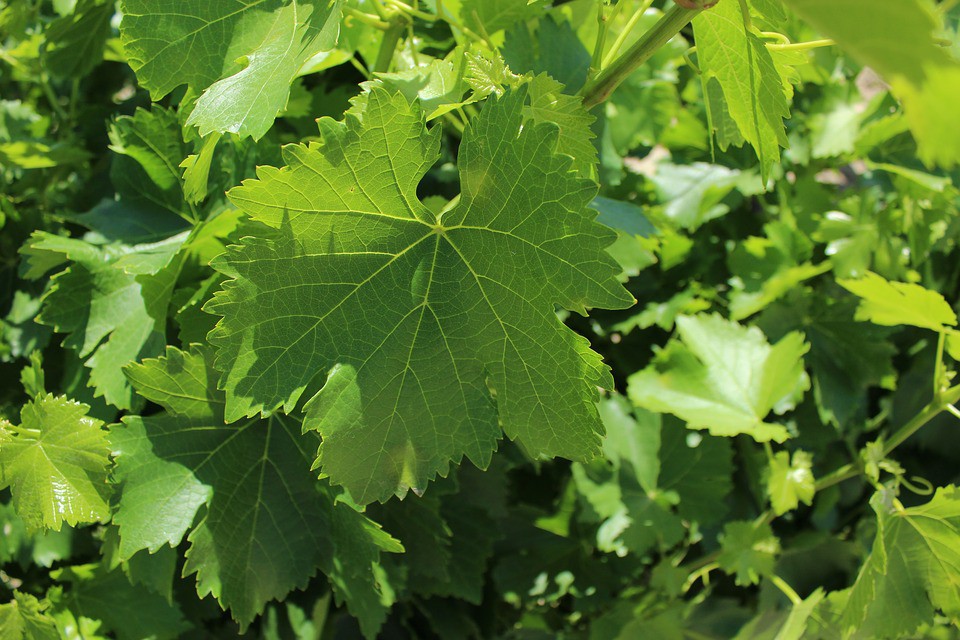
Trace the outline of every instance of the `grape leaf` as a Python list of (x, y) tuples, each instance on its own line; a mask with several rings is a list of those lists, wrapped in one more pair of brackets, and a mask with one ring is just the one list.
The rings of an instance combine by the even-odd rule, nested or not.
[(823, 600), (825, 595), (823, 589), (816, 589), (805, 599), (796, 603), (786, 612), (770, 610), (762, 610), (760, 614), (741, 628), (733, 640), (801, 640), (806, 637), (822, 637), (814, 635), (808, 635), (808, 622), (817, 619), (815, 613), (817, 607)]
[(595, 213), (587, 208), (596, 186), (570, 172), (571, 159), (557, 154), (558, 134), (555, 125), (525, 123), (526, 86), (489, 101), (464, 134), (459, 153), (462, 193), (457, 203), (437, 216), (416, 198), (416, 184), (438, 156), (439, 130), (427, 131), (420, 110), (400, 95), (376, 86), (356, 100), (343, 123), (320, 119), (323, 143), (285, 147), (285, 168), (261, 167), (256, 180), (230, 191), (230, 199), (253, 218), (279, 230), (280, 240), (248, 238), (212, 263), (231, 279), (205, 308), (223, 318), (211, 335), (227, 396), (226, 419), (292, 409), (317, 376), (328, 372), (326, 384), (306, 405), (305, 428), (319, 431), (324, 439), (317, 459), (322, 471), (362, 504), (424, 489), (428, 481), (465, 455), (478, 466), (486, 468), (502, 429), (534, 455), (586, 459), (599, 451), (601, 427), (594, 404), (598, 386), (611, 387), (610, 373), (584, 339), (563, 327), (554, 312), (554, 304), (585, 313), (587, 307), (623, 308), (633, 299), (617, 282), (618, 265), (603, 250), (616, 236), (593, 220)]
[(465, 23), (476, 31), (486, 34), (491, 34), (520, 22), (533, 18), (541, 12), (544, 4), (542, 0), (463, 0), (461, 7), (461, 14)]
[(658, 485), (661, 491), (675, 492), (679, 498), (678, 513), (685, 519), (704, 524), (712, 524), (721, 520), (728, 511), (726, 500), (732, 489), (733, 463), (733, 449), (728, 439), (687, 431), (676, 419), (664, 419), (661, 434), (660, 462), (661, 467)]
[(54, 619), (48, 614), (49, 604), (46, 600), (41, 601), (32, 595), (14, 591), (12, 600), (0, 606), (0, 637), (4, 640), (59, 640), (61, 636), (57, 629)]
[(37, 231), (20, 251), (26, 259), (26, 277), (36, 279), (55, 268), (68, 264), (67, 268), (53, 276), (51, 285), (43, 299), (43, 309), (37, 320), (67, 335), (62, 344), (76, 351), (90, 369), (90, 381), (98, 396), (120, 408), (129, 409), (134, 405), (133, 391), (119, 368), (129, 362), (159, 354), (165, 341), (166, 307), (179, 267), (171, 261), (187, 235), (181, 234), (158, 243), (130, 246), (120, 245), (96, 246), (79, 239), (67, 238)]
[(154, 0), (124, 0), (121, 36), (129, 64), (136, 73), (140, 84), (149, 90), (156, 101), (184, 83), (196, 94), (202, 93), (187, 123), (198, 126), (202, 137), (213, 131), (234, 133), (259, 139), (267, 132), (277, 114), (285, 107), (292, 83), (303, 64), (313, 56), (334, 46), (339, 29), (340, 3), (323, 0), (260, 0), (254, 3), (235, 0), (193, 0), (175, 3), (159, 3)]
[(956, 624), (960, 616), (960, 542), (957, 531), (960, 524), (960, 498), (954, 486), (939, 488), (929, 503), (906, 509), (888, 507), (881, 493), (876, 494), (871, 502), (878, 516), (878, 529), (872, 552), (860, 572), (841, 618), (842, 631), (846, 634), (855, 629), (867, 636), (880, 638), (909, 636), (922, 624), (932, 619), (936, 607)]
[(605, 460), (597, 460), (585, 465), (573, 465), (573, 476), (577, 489), (593, 511), (580, 515), (581, 519), (599, 524), (597, 532), (597, 549), (606, 552), (643, 554), (656, 545), (669, 548), (683, 537), (685, 530), (679, 517), (670, 510), (670, 505), (657, 485), (661, 465), (658, 457), (661, 435), (661, 415), (643, 410), (632, 411), (623, 396), (614, 395), (598, 404), (607, 432), (604, 447)]
[(960, 63), (935, 43), (934, 36), (942, 26), (942, 20), (937, 14), (933, 3), (925, 0), (900, 0), (896, 2), (878, 2), (874, 0), (784, 0), (784, 4), (825, 35), (832, 38), (860, 62), (872, 68), (884, 77), (904, 104), (906, 117), (918, 143), (920, 158), (928, 164), (939, 164), (950, 167), (960, 160), (960, 133), (955, 126), (954, 106), (960, 101)]
[(721, 551), (717, 559), (718, 564), (724, 571), (735, 575), (736, 584), (745, 586), (758, 583), (761, 577), (773, 573), (776, 557), (780, 551), (779, 540), (775, 537), (769, 524), (762, 522), (732, 521), (725, 524), (721, 539)]
[(800, 502), (811, 505), (815, 491), (814, 477), (811, 471), (812, 463), (811, 454), (798, 450), (793, 453), (792, 462), (789, 452), (781, 451), (776, 453), (770, 463), (766, 478), (768, 492), (775, 515), (781, 515), (796, 508)]
[(505, 61), (514, 72), (535, 75), (546, 74), (553, 80), (560, 83), (565, 93), (573, 93), (580, 89), (585, 82), (592, 58), (567, 20), (560, 22), (549, 15), (537, 23), (535, 36), (526, 23), (518, 21), (506, 32), (503, 46), (500, 51)]
[(837, 300), (825, 300), (812, 294), (812, 290), (797, 290), (767, 309), (757, 323), (768, 336), (776, 338), (794, 330), (802, 331), (812, 346), (806, 360), (810, 368), (814, 393), (824, 423), (832, 422), (843, 429), (858, 412), (865, 410), (869, 400), (868, 388), (882, 384), (885, 378), (893, 379), (895, 372), (891, 360), (896, 348), (889, 342), (890, 329), (868, 323), (853, 321), (857, 300), (852, 296)]
[(771, 410), (782, 413), (793, 407), (809, 386), (809, 381), (804, 371), (802, 357), (808, 348), (801, 333), (790, 333), (771, 348), (759, 329), (727, 321), (718, 315), (679, 316), (676, 327), (683, 342), (674, 340), (658, 354), (653, 364), (628, 378), (628, 395), (636, 405), (654, 411), (673, 414), (685, 420), (690, 428), (707, 429), (714, 435), (731, 436), (745, 433), (760, 442), (772, 440), (783, 442), (789, 435), (784, 427), (763, 421)]
[[(698, 61), (706, 96), (721, 92), (727, 113), (736, 125), (743, 138), (753, 146), (760, 161), (762, 177), (765, 183), (773, 165), (780, 161), (780, 146), (787, 147), (787, 140), (783, 120), (789, 117), (789, 107), (783, 86), (783, 81), (766, 46), (755, 30), (746, 26), (738, 2), (722, 2), (708, 11), (701, 12), (693, 21)], [(712, 98), (705, 101), (712, 121), (711, 106), (715, 104)], [(735, 138), (720, 142), (722, 148), (727, 143), (737, 143)]]
[(56, 76), (67, 78), (71, 77), (78, 78), (86, 75), (103, 60), (104, 47), (110, 35), (110, 22), (115, 10), (113, 3), (105, 0), (79, 0), (71, 15), (61, 17), (53, 21), (45, 32), (44, 64)]
[(64, 521), (69, 525), (106, 520), (110, 516), (109, 502), (110, 488), (107, 482), (110, 448), (101, 422), (87, 416), (88, 406), (60, 397), (49, 395), (36, 398), (21, 409), (21, 424), (17, 427), (5, 421), (0, 421), (0, 487), (10, 487), (17, 512), (30, 530), (47, 528), (59, 531)]
[(486, 57), (469, 51), (465, 56), (466, 64), (464, 82), (474, 89), (474, 99), (495, 93), (499, 96), (509, 87), (517, 87), (523, 84), (528, 87), (529, 102), (523, 109), (525, 117), (535, 124), (554, 123), (559, 129), (557, 152), (573, 156), (576, 170), (588, 175), (597, 161), (597, 151), (593, 141), (595, 135), (591, 127), (596, 119), (582, 107), (582, 97), (564, 94), (565, 86), (544, 72), (533, 75), (531, 71), (523, 75), (514, 75), (501, 56)]
[(862, 299), (855, 315), (856, 321), (867, 321), (886, 326), (908, 325), (940, 331), (947, 325), (952, 326), (957, 325), (957, 316), (941, 294), (912, 283), (891, 282), (872, 272), (866, 272), (863, 278), (852, 280), (837, 280), (839, 284)]
[(122, 201), (148, 210), (159, 209), (156, 213), (148, 211), (155, 216), (168, 211), (178, 216), (189, 217), (189, 209), (185, 202), (178, 169), (178, 165), (187, 153), (187, 148), (183, 141), (176, 113), (170, 110), (154, 106), (151, 110), (137, 109), (133, 116), (119, 116), (109, 126), (110, 148), (115, 154), (111, 166), (111, 179)]
[(614, 468), (634, 476), (638, 484), (648, 492), (654, 492), (657, 488), (661, 462), (658, 455), (661, 445), (661, 421), (659, 415), (641, 409), (633, 410), (623, 396), (616, 394), (601, 402), (598, 407), (606, 432), (603, 448), (604, 457), (613, 463)]
[(131, 584), (121, 570), (107, 571), (100, 565), (82, 565), (59, 570), (55, 574), (58, 581), (71, 585), (62, 602), (74, 615), (102, 621), (106, 628), (113, 631), (117, 640), (139, 640), (143, 638), (152, 638), (158, 640), (172, 640), (180, 637), (191, 628), (177, 604), (169, 602), (162, 596), (141, 585)]
[[(243, 627), (250, 623), (268, 602), (304, 585), (319, 567), (329, 575), (337, 593), (359, 619), (367, 636), (375, 635), (386, 614), (374, 567), (381, 549), (397, 551), (403, 548), (347, 504), (336, 504), (333, 492), (310, 476), (309, 467), (316, 441), (302, 436), (299, 422), (287, 416), (227, 426), (223, 420), (224, 397), (215, 387), (216, 373), (199, 347), (185, 353), (169, 346), (166, 356), (125, 368), (140, 394), (168, 408), (168, 413), (149, 417), (127, 416), (125, 426), (114, 430), (111, 437), (117, 456), (116, 477), (124, 484), (115, 521), (120, 527), (120, 558), (127, 559), (143, 548), (153, 552), (165, 544), (177, 546), (189, 529), (185, 574), (197, 573), (199, 594), (212, 593)], [(193, 523), (205, 505), (198, 524)]]

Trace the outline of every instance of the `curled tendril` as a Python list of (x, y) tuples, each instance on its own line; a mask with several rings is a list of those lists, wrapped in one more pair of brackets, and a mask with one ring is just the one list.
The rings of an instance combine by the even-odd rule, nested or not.
[(927, 496), (933, 494), (935, 489), (932, 483), (926, 479), (918, 476), (914, 476), (908, 481), (905, 476), (899, 478), (900, 483), (909, 490), (914, 493), (921, 496)]

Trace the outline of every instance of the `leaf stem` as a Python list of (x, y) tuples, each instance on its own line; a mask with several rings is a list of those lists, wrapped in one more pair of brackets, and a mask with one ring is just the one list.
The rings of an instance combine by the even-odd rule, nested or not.
[[(926, 406), (900, 429), (896, 431), (884, 447), (883, 454), (885, 458), (920, 429), (938, 415), (960, 399), (960, 385), (957, 385), (943, 392)], [(839, 468), (815, 482), (815, 491), (820, 491), (861, 474), (861, 468), (857, 465), (850, 463)]]
[(945, 331), (941, 329), (938, 334), (938, 341), (937, 345), (933, 385), (933, 399), (935, 402), (939, 399), (943, 389), (942, 383), (943, 373), (943, 354), (945, 342)]
[(603, 61), (602, 66), (605, 67), (611, 64), (636, 25), (652, 4), (652, 0), (647, 0), (635, 11), (617, 37)]
[(384, 31), (383, 36), (372, 71), (374, 73), (388, 72), (400, 39), (406, 28), (406, 19), (398, 13), (391, 17), (388, 30)]
[(779, 576), (774, 574), (769, 576), (769, 580), (787, 597), (794, 606), (801, 604), (803, 600), (791, 586)]
[(768, 43), (765, 45), (768, 50), (777, 51), (803, 51), (826, 47), (830, 47), (836, 45), (835, 41), (828, 39), (822, 39), (805, 42), (795, 43)]
[(606, 100), (621, 83), (671, 39), (697, 15), (703, 10), (698, 9), (692, 10), (673, 6), (662, 16), (658, 22), (621, 56), (616, 59), (610, 66), (604, 69), (581, 89), (580, 94), (583, 98), (583, 107), (588, 110)]
[(384, 21), (375, 16), (371, 15), (349, 6), (344, 6), (344, 12), (350, 16), (356, 19), (360, 22), (381, 30), (385, 31), (390, 28), (390, 23)]
[(592, 78), (601, 68), (601, 59), (603, 55), (610, 17), (605, 13), (605, 3), (602, 1), (598, 3), (598, 12), (597, 16), (598, 30), (591, 62), (590, 68), (588, 72), (588, 78)]
[(444, 21), (453, 28), (460, 31), (469, 38), (477, 42), (482, 42), (492, 49), (493, 47), (488, 38), (478, 34), (465, 26), (453, 15), (448, 15), (444, 9), (442, 0), (438, 0), (436, 4), (436, 14), (431, 14), (420, 10), (400, 0), (388, 0), (391, 6), (410, 16), (429, 22)]
[(48, 73), (45, 70), (40, 72), (40, 84), (45, 95), (52, 108), (57, 115), (61, 124), (65, 124), (69, 121), (69, 116), (60, 103), (60, 99), (53, 90)]

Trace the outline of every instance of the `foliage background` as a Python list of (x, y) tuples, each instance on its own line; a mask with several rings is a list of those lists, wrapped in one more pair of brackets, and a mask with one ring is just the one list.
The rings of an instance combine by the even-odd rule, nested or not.
[[(673, 7), (660, 1), (464, 2), (273, 2), (222, 49), (166, 50), (150, 38), (190, 24), (150, 22), (159, 5), (139, 0), (12, 0), (0, 3), (0, 312), (0, 408), (1, 638), (352, 637), (643, 638), (955, 637), (960, 607), (960, 497), (954, 493), (958, 465), (955, 306), (958, 288), (956, 159), (960, 158), (957, 11), (953, 2), (723, 0), (653, 54), (605, 100), (592, 101), (596, 67), (610, 68)], [(484, 472), (467, 461), (402, 500), (352, 495), (311, 472), (320, 436), (300, 429), (302, 401), (272, 415), (225, 424), (229, 406), (208, 335), (219, 319), (209, 302), (230, 274), (222, 253), (245, 237), (279, 238), (284, 228), (258, 223), (224, 196), (264, 165), (290, 165), (281, 145), (320, 140), (314, 118), (339, 119), (374, 76), (396, 113), (428, 118), (438, 149), (415, 193), (434, 212), (461, 193), (458, 153), (480, 121), (526, 90), (525, 123), (560, 146), (528, 163), (535, 169), (559, 163), (600, 186), (591, 205), (617, 236), (609, 250), (635, 307), (558, 315), (610, 365), (613, 380), (596, 405), (606, 433), (599, 459), (574, 461), (536, 455), (539, 442), (502, 440)], [(375, 116), (362, 97), (352, 109), (363, 132)], [(223, 12), (227, 2), (188, 2), (189, 10)], [(287, 37), (298, 46), (280, 52), (260, 45)], [(556, 168), (554, 187), (574, 174)]]

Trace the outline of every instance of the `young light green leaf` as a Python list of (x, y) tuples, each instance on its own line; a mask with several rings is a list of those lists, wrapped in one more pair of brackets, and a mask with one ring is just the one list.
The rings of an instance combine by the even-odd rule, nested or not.
[(183, 191), (185, 199), (189, 202), (195, 204), (205, 199), (208, 193), (209, 174), (215, 150), (220, 138), (221, 134), (215, 132), (204, 138), (199, 154), (191, 154), (180, 163), (179, 167), (184, 169), (183, 174)]
[(59, 531), (64, 522), (70, 525), (108, 520), (110, 487), (107, 483), (110, 448), (101, 422), (87, 416), (88, 406), (48, 394), (33, 400), (21, 409), (21, 425), (17, 426), (0, 420), (0, 487), (10, 487), (17, 512), (29, 529), (37, 530), (43, 528)]
[(475, 101), (475, 97), (463, 98), (469, 87), (464, 78), (464, 66), (467, 59), (461, 48), (455, 48), (445, 59), (436, 59), (402, 71), (390, 73), (381, 73), (375, 74), (386, 86), (396, 88), (410, 100), (419, 99), (421, 107), (427, 115), (428, 120), (438, 117), (456, 108)]
[(858, 279), (838, 280), (838, 284), (862, 299), (855, 315), (856, 321), (867, 321), (886, 326), (908, 325), (940, 331), (946, 326), (957, 326), (957, 316), (941, 294), (912, 283), (891, 282), (873, 272), (866, 272), (863, 278)]
[(685, 420), (691, 428), (706, 429), (715, 435), (730, 436), (747, 433), (760, 442), (772, 440), (783, 442), (789, 436), (784, 426), (764, 422), (770, 411), (782, 413), (793, 407), (809, 386), (802, 359), (809, 347), (800, 333), (790, 333), (772, 347), (756, 327), (745, 327), (716, 315), (694, 315), (677, 318), (677, 329), (682, 341), (672, 341), (661, 351), (652, 365), (628, 378), (628, 396), (637, 405), (653, 411), (673, 414)]
[(812, 465), (812, 456), (804, 451), (798, 450), (793, 453), (792, 462), (789, 452), (781, 451), (776, 453), (770, 463), (766, 478), (768, 494), (774, 511), (778, 516), (796, 508), (802, 502), (808, 505), (812, 504), (815, 488), (814, 478), (811, 471)]
[(597, 161), (597, 150), (593, 143), (595, 136), (591, 128), (595, 118), (583, 108), (581, 97), (563, 94), (563, 85), (544, 73), (530, 79), (529, 84), (530, 103), (524, 110), (524, 115), (535, 124), (546, 123), (554, 123), (559, 129), (559, 135), (557, 151), (574, 157), (574, 167), (585, 176), (590, 175), (590, 171)]
[[(114, 430), (111, 437), (117, 456), (116, 477), (124, 484), (115, 520), (120, 529), (120, 557), (126, 560), (142, 549), (155, 551), (165, 544), (177, 546), (189, 529), (186, 574), (197, 573), (199, 595), (213, 594), (243, 627), (251, 622), (269, 600), (281, 598), (295, 588), (303, 587), (319, 568), (329, 575), (338, 595), (361, 621), (365, 635), (373, 637), (387, 614), (383, 591), (374, 572), (381, 548), (396, 552), (403, 548), (349, 505), (336, 503), (332, 490), (313, 479), (309, 469), (317, 441), (301, 435), (300, 423), (286, 416), (225, 426), (223, 418), (224, 397), (215, 387), (216, 374), (201, 348), (185, 353), (170, 346), (165, 357), (130, 366), (126, 370), (143, 395), (167, 407), (169, 412), (155, 417), (125, 417), (125, 426)], [(206, 507), (199, 524), (194, 524), (199, 510)]]
[(57, 629), (55, 621), (49, 614), (50, 603), (45, 600), (41, 601), (32, 595), (14, 591), (12, 600), (0, 606), (0, 637), (4, 640), (60, 640), (61, 636)]
[[(765, 183), (772, 166), (780, 160), (780, 146), (787, 147), (787, 140), (783, 120), (789, 117), (789, 107), (783, 86), (783, 81), (764, 42), (754, 30), (745, 26), (739, 3), (727, 1), (699, 14), (693, 21), (697, 48), (697, 57), (702, 76), (705, 95), (714, 95), (717, 91), (722, 92), (726, 112), (736, 125), (744, 139), (753, 146), (760, 161), (762, 177)], [(708, 109), (715, 102), (707, 100)], [(736, 142), (728, 137), (727, 142)]]
[(339, 29), (340, 3), (323, 0), (262, 0), (248, 4), (237, 0), (189, 0), (172, 5), (148, 0), (124, 0), (121, 36), (126, 55), (140, 82), (157, 100), (183, 84), (201, 96), (187, 122), (199, 126), (201, 137), (213, 131), (234, 133), (260, 139), (286, 104), (291, 84), (303, 64), (314, 55), (334, 47)]
[(888, 638), (909, 636), (922, 624), (932, 619), (936, 608), (953, 621), (960, 619), (960, 499), (955, 486), (940, 487), (931, 500), (925, 504), (907, 509), (889, 507), (879, 492), (871, 502), (878, 516), (878, 529), (872, 552), (861, 570), (842, 615), (841, 630), (847, 638), (855, 629), (867, 637)]
[(227, 396), (227, 420), (294, 407), (318, 375), (327, 374), (326, 386), (309, 401), (304, 425), (324, 436), (318, 462), (323, 472), (363, 504), (418, 490), (464, 455), (481, 467), (487, 466), (502, 429), (535, 456), (589, 457), (599, 451), (601, 427), (596, 411), (597, 386), (610, 388), (610, 374), (585, 340), (563, 326), (554, 313), (555, 304), (584, 313), (587, 307), (623, 308), (634, 301), (616, 280), (618, 266), (604, 250), (615, 238), (587, 208), (596, 186), (570, 172), (570, 158), (557, 154), (557, 127), (525, 122), (527, 87), (521, 86), (488, 103), (464, 134), (459, 154), (462, 193), (457, 204), (437, 215), (416, 199), (416, 185), (438, 156), (439, 128), (427, 132), (420, 109), (400, 95), (376, 86), (358, 99), (343, 123), (320, 119), (323, 143), (285, 147), (286, 168), (261, 167), (257, 179), (231, 191), (230, 199), (253, 218), (279, 230), (280, 241), (249, 238), (213, 262), (216, 269), (232, 278), (205, 308), (223, 318), (211, 335)]
[(906, 116), (918, 143), (920, 157), (928, 164), (939, 164), (949, 167), (960, 161), (960, 132), (955, 125), (954, 107), (960, 100), (960, 63), (934, 42), (934, 35), (943, 25), (933, 3), (926, 0), (898, 0), (894, 2), (870, 0), (784, 0), (784, 4), (825, 35), (834, 39), (856, 59), (880, 73), (904, 103)]
[(735, 575), (735, 580), (738, 585), (745, 586), (758, 583), (762, 577), (773, 573), (776, 557), (780, 551), (780, 545), (769, 524), (761, 522), (735, 521), (726, 523), (720, 539), (721, 543), (721, 552), (717, 559), (718, 564), (726, 572)]

